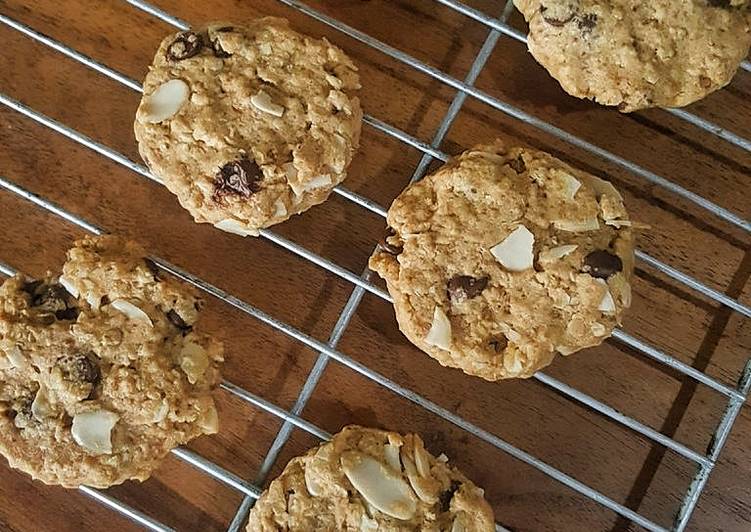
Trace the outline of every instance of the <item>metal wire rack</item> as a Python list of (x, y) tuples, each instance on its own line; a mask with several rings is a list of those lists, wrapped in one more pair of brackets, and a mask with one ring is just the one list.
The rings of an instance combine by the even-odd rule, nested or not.
[[(360, 363), (336, 348), (338, 343), (366, 292), (390, 302), (390, 295), (370, 282), (368, 269), (358, 275), (269, 230), (261, 230), (262, 237), (352, 283), (355, 287), (325, 343), (182, 269), (159, 258), (152, 257), (160, 268), (320, 353), (290, 412), (226, 380), (220, 387), (245, 402), (284, 420), (253, 482), (240, 477), (184, 447), (172, 451), (180, 459), (245, 496), (227, 530), (240, 531), (263, 482), (295, 427), (325, 441), (331, 435), (300, 416), (331, 359), (341, 364), (475, 436), (650, 531), (684, 531), (751, 386), (751, 358), (747, 362), (737, 385), (725, 384), (618, 328), (613, 339), (727, 397), (727, 405), (706, 452), (699, 452), (540, 371), (533, 377), (556, 391), (696, 464), (696, 472), (671, 525), (660, 525), (498, 437)], [(750, 221), (630, 161), (563, 130), (476, 88), (474, 84), (502, 35), (524, 42), (527, 37), (506, 23), (514, 5), (509, 0), (497, 19), (455, 0), (433, 1), (488, 26), (488, 34), (464, 80), (460, 80), (296, 0), (277, 0), (282, 4), (313, 18), (456, 90), (454, 98), (429, 144), (373, 116), (365, 116), (364, 121), (369, 126), (416, 149), (423, 154), (409, 182), (420, 179), (433, 159), (444, 161), (448, 158), (439, 148), (466, 100), (470, 97), (613, 164), (696, 205), (724, 221), (751, 234)], [(146, 178), (159, 182), (144, 165), (0, 92), (0, 103)], [(1, 13), (0, 22), (133, 90), (142, 91), (139, 82)], [(638, 261), (744, 316), (751, 317), (751, 308), (637, 249)], [(0, 176), (0, 187), (92, 233), (101, 234), (106, 230)], [(147, 529), (166, 532), (173, 529), (101, 491), (82, 486), (82, 492)], [(751, 141), (684, 110), (667, 109), (673, 115), (741, 149), (751, 152)], [(141, 0), (125, 0), (129, 4), (182, 30), (189, 27), (184, 21)], [(385, 208), (339, 185), (337, 194), (383, 218)], [(0, 261), (0, 273), (13, 276), (15, 268)], [(741, 69), (751, 72), (751, 63), (745, 60)]]

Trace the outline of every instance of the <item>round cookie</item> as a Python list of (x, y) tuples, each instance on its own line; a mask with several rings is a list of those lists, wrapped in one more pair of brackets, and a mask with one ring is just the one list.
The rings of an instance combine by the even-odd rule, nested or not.
[(507, 148), (498, 143), (469, 150), (431, 175), (408, 187), (393, 203), (388, 213), (390, 232), (370, 260), (370, 267), (384, 278), (392, 296), (399, 327), (410, 341), (442, 364), (490, 380), (527, 377), (551, 363), (556, 352), (566, 355), (602, 342), (619, 322), (631, 299), (630, 282), (633, 266), (633, 235), (620, 194), (609, 183), (567, 165), (544, 152), (522, 148)]
[(330, 440), (309, 451), (306, 455), (292, 459), (281, 474), (260, 497), (250, 513), (248, 532), (341, 530), (369, 532), (374, 531), (392, 532), (421, 530), (427, 532), (459, 531), (470, 532), (490, 532), (495, 530), (492, 510), (484, 498), (484, 492), (449, 464), (444, 454), (436, 458), (427, 452), (419, 435), (404, 435), (376, 429), (348, 426)]
[(227, 231), (243, 235), (257, 235), (259, 229), (281, 222), (326, 200), (335, 186), (343, 181), (359, 142), (362, 114), (355, 92), (360, 86), (356, 66), (341, 50), (324, 39), (316, 40), (291, 30), (284, 19), (260, 18), (245, 26), (214, 23), (205, 28), (171, 35), (162, 41), (144, 82), (144, 95), (137, 111), (134, 128), (142, 158), (156, 176), (160, 178), (198, 222), (207, 222)]
[(85, 238), (70, 250), (61, 276), (32, 281), (19, 274), (0, 286), (0, 452), (11, 465), (48, 484), (76, 487), (82, 485), (104, 488), (131, 479), (145, 480), (170, 450), (202, 434), (216, 433), (219, 420), (211, 391), (218, 383), (223, 350), (219, 343), (193, 329), (202, 302), (183, 285), (162, 276), (140, 247), (116, 237)]
[(748, 0), (656, 0), (649, 2), (636, 0), (514, 0), (515, 5), (523, 14), (529, 24), (528, 46), (531, 53), (561, 85), (565, 91), (574, 96), (592, 99), (603, 105), (617, 106), (623, 113), (653, 107), (676, 107), (688, 105), (727, 85), (748, 53), (751, 42), (751, 11)]

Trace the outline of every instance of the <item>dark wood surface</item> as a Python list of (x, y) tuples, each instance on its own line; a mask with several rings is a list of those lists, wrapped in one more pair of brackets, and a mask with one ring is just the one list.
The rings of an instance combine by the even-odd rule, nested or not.
[[(167, 190), (0, 105), (0, 175), (105, 228), (138, 239), (147, 249), (317, 338), (326, 340), (353, 286), (264, 239), (242, 239), (193, 222)], [(441, 367), (415, 349), (399, 333), (389, 304), (367, 294), (340, 343), (341, 351), (663, 525), (668, 527), (695, 470), (691, 463), (535, 381), (487, 383)], [(516, 41), (502, 37), (477, 84), (482, 90), (635, 162), (747, 218), (751, 215), (751, 155), (656, 109), (627, 116), (566, 96)], [(607, 509), (332, 360), (303, 415), (330, 433), (351, 422), (422, 433), (432, 453), (445, 453), (485, 490), (500, 522), (517, 531), (638, 530)], [(623, 191), (633, 217), (653, 227), (640, 236), (639, 248), (745, 303), (751, 303), (749, 235), (636, 176), (470, 98), (441, 148), (450, 153), (495, 137), (548, 150), (567, 161), (613, 180)], [(546, 372), (703, 453), (724, 408), (724, 397), (652, 362), (615, 340), (554, 364)], [(139, 94), (0, 24), (0, 91), (138, 161), (131, 125)], [(193, 24), (218, 19), (242, 22), (260, 15), (284, 16), (299, 30), (329, 39), (350, 53), (362, 71), (364, 111), (429, 142), (455, 91), (273, 0), (158, 1), (159, 6)], [(751, 351), (751, 321), (709, 301), (650, 268), (638, 264), (633, 306), (623, 329), (724, 382), (734, 383)], [(0, 0), (0, 11), (135, 79), (142, 79), (158, 43), (172, 28), (120, 0)], [(489, 29), (430, 0), (310, 0), (309, 4), (458, 78), (463, 78)], [(209, 299), (205, 327), (227, 343), (226, 378), (286, 408), (293, 404), (317, 353), (217, 300)], [(150, 481), (115, 487), (108, 492), (178, 530), (225, 530), (241, 499), (239, 494), (170, 456)], [(0, 464), (0, 529), (12, 531), (127, 531), (138, 527), (77, 492), (43, 485), (9, 469)], [(335, 195), (327, 203), (275, 228), (280, 234), (359, 274), (384, 226), (381, 218)], [(0, 195), (0, 259), (32, 275), (59, 268), (66, 248), (85, 232), (4, 190)], [(696, 531), (748, 531), (751, 527), (751, 411), (745, 406), (688, 529)], [(254, 479), (281, 421), (220, 391), (221, 433), (195, 441), (189, 447), (245, 479)], [(345, 186), (386, 207), (406, 184), (422, 154), (364, 125), (363, 143)], [(691, 107), (691, 111), (748, 138), (751, 134), (751, 73), (741, 72), (730, 87)], [(272, 472), (277, 474), (288, 459), (316, 443), (313, 437), (296, 429)], [(479, 0), (471, 4), (491, 15), (500, 11), (500, 2)], [(512, 24), (524, 30), (518, 14)]]

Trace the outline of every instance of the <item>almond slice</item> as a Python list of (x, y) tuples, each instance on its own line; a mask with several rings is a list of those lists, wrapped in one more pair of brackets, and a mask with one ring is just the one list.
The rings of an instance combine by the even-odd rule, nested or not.
[(26, 358), (18, 346), (13, 346), (6, 351), (6, 356), (8, 360), (12, 367), (19, 368), (26, 367), (27, 362)]
[(180, 352), (180, 366), (191, 384), (195, 384), (204, 374), (209, 366), (208, 356), (204, 348), (200, 345), (191, 341), (187, 341), (183, 346)]
[(199, 424), (205, 435), (206, 434), (214, 434), (218, 432), (219, 424), (218, 417), (218, 413), (215, 405), (212, 400), (207, 409), (199, 420)]
[(119, 415), (103, 409), (76, 414), (73, 419), (71, 430), (72, 437), (78, 445), (97, 455), (112, 453), (111, 434), (112, 430), (119, 419)]
[(286, 206), (281, 199), (277, 199), (274, 204), (274, 217), (285, 217), (288, 213)]
[(242, 236), (258, 236), (259, 232), (256, 230), (248, 228), (239, 221), (234, 219), (224, 219), (212, 225), (220, 230)]
[(418, 473), (423, 477), (430, 477), (430, 459), (422, 441), (415, 437), (414, 446), (414, 451), (415, 463)]
[(285, 109), (283, 106), (274, 103), (270, 95), (264, 91), (260, 91), (256, 94), (251, 96), (251, 104), (259, 110), (265, 113), (278, 117), (283, 116)]
[(153, 326), (153, 323), (148, 315), (140, 308), (126, 300), (118, 298), (111, 302), (112, 307), (124, 314), (129, 318), (135, 321), (141, 321), (148, 324), (149, 326)]
[(568, 255), (577, 249), (579, 245), (568, 244), (570, 245), (563, 245), (548, 249), (540, 252), (539, 257), (540, 262), (552, 262), (556, 260), (560, 259)]
[(378, 510), (396, 519), (407, 520), (416, 515), (417, 501), (414, 493), (402, 476), (395, 474), (392, 469), (371, 457), (357, 451), (347, 451), (341, 455), (341, 464), (345, 475), (364, 499)]
[(70, 294), (77, 299), (79, 296), (79, 292), (74, 285), (72, 281), (61, 275), (58, 279), (59, 284)]
[(397, 472), (401, 472), (402, 470), (399, 453), (399, 446), (389, 443), (384, 446), (384, 451), (386, 462)]
[(598, 310), (607, 313), (614, 313), (616, 309), (615, 303), (611, 293), (606, 282), (602, 279), (596, 279), (597, 282), (601, 284), (605, 287), (605, 293), (600, 303), (599, 302)]
[(183, 81), (179, 79), (173, 79), (162, 84), (151, 94), (145, 97), (141, 108), (146, 122), (151, 123), (159, 123), (175, 115), (187, 101), (189, 96), (190, 90), (187, 84)]
[(445, 350), (450, 350), (452, 334), (450, 321), (442, 309), (438, 306), (435, 307), (431, 327), (425, 339), (426, 343)]
[(44, 384), (40, 383), (40, 385), (34, 400), (33, 401), (31, 407), (32, 414), (34, 418), (41, 420), (47, 417), (51, 417), (53, 414), (53, 410), (49, 401), (47, 389)]
[(426, 477), (420, 476), (413, 461), (404, 453), (402, 453), (402, 461), (404, 465), (405, 472), (410, 485), (421, 501), (432, 504), (438, 501), (438, 492), (440, 489), (440, 485), (437, 480), (431, 477)]
[(557, 220), (552, 223), (558, 229), (570, 232), (581, 232), (594, 231), (599, 229), (599, 221), (595, 218), (580, 221), (570, 220)]
[(364, 514), (361, 516), (361, 520), (359, 532), (374, 532), (378, 530), (379, 526), (378, 522)]
[(313, 471), (311, 467), (304, 467), (304, 478), (307, 490), (311, 496), (316, 497), (321, 496), (323, 492), (323, 489), (320, 482), (313, 476)]
[(563, 183), (563, 195), (566, 200), (573, 201), (575, 196), (577, 192), (582, 186), (581, 182), (574, 177), (568, 174), (564, 173), (561, 176)]
[(533, 246), (535, 239), (533, 234), (523, 225), (520, 225), (501, 242), (490, 249), (492, 254), (498, 262), (508, 270), (514, 272), (520, 272), (528, 269), (532, 267), (534, 258), (533, 250)]
[(451, 532), (465, 532), (465, 527), (461, 518), (458, 514), (454, 519), (453, 523), (452, 524)]

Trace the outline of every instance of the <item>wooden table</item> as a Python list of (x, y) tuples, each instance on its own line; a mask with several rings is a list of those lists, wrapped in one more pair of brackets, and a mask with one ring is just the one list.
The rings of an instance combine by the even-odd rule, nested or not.
[[(263, 238), (240, 238), (194, 222), (165, 188), (4, 106), (0, 106), (0, 175), (101, 227), (138, 239), (147, 249), (322, 341), (327, 340), (354, 285)], [(695, 464), (535, 380), (488, 383), (442, 367), (412, 347), (398, 331), (390, 304), (366, 293), (338, 345), (339, 351), (668, 528), (694, 473)], [(481, 90), (650, 170), (746, 218), (751, 214), (751, 154), (658, 109), (626, 116), (567, 96), (517, 41), (502, 36), (476, 84)], [(516, 531), (639, 530), (610, 510), (335, 361), (330, 361), (302, 416), (330, 433), (351, 422), (422, 433), (432, 453), (444, 452), (485, 490), (499, 522)], [(749, 234), (629, 171), (519, 121), (469, 97), (440, 149), (450, 153), (495, 137), (540, 148), (613, 181), (623, 191), (633, 218), (653, 226), (639, 237), (640, 249), (746, 304), (751, 304)], [(703, 454), (726, 405), (726, 397), (612, 339), (599, 347), (557, 362), (545, 372)], [(0, 23), (0, 91), (138, 162), (132, 124), (139, 93)], [(365, 112), (429, 143), (455, 94), (455, 90), (275, 0), (215, 0), (211, 2), (160, 0), (158, 6), (194, 25), (214, 18), (241, 22), (264, 14), (286, 17), (301, 31), (329, 38), (350, 53), (361, 69)], [(751, 352), (751, 321), (641, 263), (637, 267), (633, 306), (623, 330), (732, 386)], [(142, 80), (157, 44), (172, 27), (120, 0), (0, 0), (0, 11), (134, 79)], [(431, 0), (311, 0), (308, 4), (462, 80), (488, 34), (488, 27)], [(292, 408), (318, 353), (210, 296), (204, 325), (227, 344), (226, 379), (286, 409)], [(243, 495), (171, 455), (150, 481), (111, 488), (107, 494), (178, 530), (226, 530)], [(3, 460), (0, 476), (0, 530), (23, 531), (137, 531), (136, 525), (78, 492), (45, 486), (7, 468)], [(384, 227), (382, 218), (335, 194), (327, 203), (274, 228), (278, 234), (359, 275)], [(60, 267), (67, 247), (86, 232), (8, 191), (0, 192), (0, 260), (34, 276)], [(699, 531), (747, 531), (751, 529), (751, 411), (744, 407), (688, 529)], [(282, 424), (280, 419), (220, 390), (221, 432), (194, 442), (188, 448), (248, 481), (255, 481), (266, 454)], [(366, 124), (361, 148), (345, 186), (386, 208), (410, 178), (422, 154)], [(690, 111), (751, 139), (751, 73), (741, 72), (730, 87), (693, 106)], [(295, 429), (272, 468), (274, 476), (292, 456), (317, 443), (316, 437)], [(469, 4), (491, 15), (499, 14), (500, 2), (481, 0)], [(524, 23), (516, 13), (510, 23), (524, 31)]]

